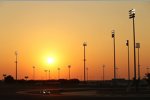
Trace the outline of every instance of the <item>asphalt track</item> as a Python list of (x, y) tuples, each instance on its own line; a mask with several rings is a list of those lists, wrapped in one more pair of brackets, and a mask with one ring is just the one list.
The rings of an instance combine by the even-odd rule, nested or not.
[(1, 95), (0, 98), (1, 98), (0, 100), (150, 100), (150, 97), (146, 96), (136, 96), (138, 95), (130, 96), (108, 96), (110, 95), (106, 96), (102, 96), (86, 95), (82, 95), (66, 94), (61, 94), (45, 95), (37, 95), (33, 94), (33, 95), (24, 94), (12, 93), (14, 94), (5, 95)]
[[(41, 90), (28, 90), (26, 91), (22, 91), (16, 92), (16, 96), (14, 96), (14, 97), (10, 99), (13, 100), (150, 100), (150, 95), (146, 95), (145, 93), (145, 95), (135, 94), (122, 95), (118, 94), (113, 95), (111, 94), (100, 94), (98, 93), (94, 90), (78, 91), (67, 92), (63, 92), (59, 94), (41, 94), (39, 91)], [(7, 98), (6, 100), (8, 100)]]
[(89, 90), (83, 91), (77, 90), (79, 91), (72, 91), (72, 90), (67, 92), (63, 92), (56, 94), (58, 93), (50, 94), (42, 94), (41, 95), (40, 90), (44, 89), (42, 88), (39, 89), (39, 87), (34, 89), (30, 87), (24, 87), (23, 89), (21, 85), (21, 89), (18, 85), (17, 87), (11, 86), (1, 86), (0, 91), (0, 100), (150, 100), (150, 95), (136, 94), (132, 95), (134, 94), (123, 95), (117, 94), (116, 95), (112, 94), (106, 94), (108, 93), (104, 94), (98, 93), (94, 90)]

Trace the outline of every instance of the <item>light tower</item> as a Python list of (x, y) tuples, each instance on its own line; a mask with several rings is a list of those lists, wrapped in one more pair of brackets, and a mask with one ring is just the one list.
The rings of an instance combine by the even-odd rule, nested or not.
[(140, 56), (139, 51), (140, 47), (140, 43), (136, 43), (136, 47), (138, 50), (138, 80), (140, 80), (140, 61), (139, 54)]
[(88, 69), (89, 71), (88, 67), (86, 67), (87, 75), (87, 79), (86, 79), (88, 82)]
[(60, 79), (60, 68), (56, 69), (58, 70), (58, 79)]
[(50, 69), (49, 71), (49, 81), (50, 79)]
[(69, 81), (70, 79), (70, 71), (71, 65), (68, 65), (69, 73)]
[(43, 70), (45, 71), (46, 79), (47, 81), (47, 70)]
[(105, 80), (105, 69), (104, 71), (105, 65), (102, 66), (103, 70), (103, 83)]
[(35, 80), (35, 66), (33, 66), (33, 80)]
[(16, 66), (16, 79), (17, 81), (17, 77), (18, 71), (17, 73), (18, 67), (17, 69), (18, 65), (17, 67), (18, 63), (18, 60), (17, 55), (18, 57), (18, 53), (19, 52), (15, 51), (16, 61), (15, 60)]
[(126, 41), (126, 45), (128, 48), (128, 79), (130, 82), (130, 66), (129, 53), (129, 40)]
[(112, 37), (114, 41), (114, 81), (116, 78), (116, 55), (115, 42), (115, 30), (112, 30)]
[(85, 52), (85, 48), (87, 45), (87, 43), (85, 42), (83, 43), (84, 49), (84, 83), (85, 81), (85, 72), (86, 64), (85, 63), (86, 59)]
[(149, 69), (150, 69), (148, 65), (146, 69), (147, 69), (147, 75), (149, 73)]
[[(129, 19), (133, 19), (133, 42), (134, 48), (133, 46), (134, 52), (134, 80), (137, 86), (136, 77), (136, 51), (135, 47), (136, 49), (135, 38), (135, 26), (134, 22), (135, 14), (135, 9), (131, 9), (130, 11), (129, 9)], [(137, 88), (136, 87), (136, 89), (137, 89)]]

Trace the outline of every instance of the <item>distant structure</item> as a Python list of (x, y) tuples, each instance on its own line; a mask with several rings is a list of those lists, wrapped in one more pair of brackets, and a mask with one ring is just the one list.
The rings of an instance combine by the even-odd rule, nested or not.
[(88, 69), (89, 71), (88, 67), (86, 67), (87, 75), (86, 74), (87, 78), (86, 80), (88, 81)]
[(105, 81), (105, 72), (104, 68), (105, 70), (105, 65), (102, 66), (103, 70), (103, 81)]
[[(136, 83), (136, 46), (135, 42), (136, 44), (135, 40), (136, 42), (135, 37), (135, 26), (134, 22), (135, 14), (135, 9), (131, 9), (130, 11), (129, 9), (129, 19), (133, 19), (133, 44), (134, 42), (133, 46), (134, 44), (133, 50), (134, 48), (134, 79)], [(136, 89), (137, 89), (137, 88), (136, 87)]]
[(8, 75), (4, 74), (3, 75), (5, 81), (5, 77)]
[(116, 78), (116, 55), (115, 42), (115, 30), (112, 30), (112, 37), (114, 41), (114, 81)]
[(25, 76), (26, 81), (29, 77), (27, 76)]
[(60, 79), (60, 68), (56, 69), (58, 70), (58, 79)]
[(71, 65), (68, 65), (69, 73), (69, 81), (70, 79), (70, 71)]
[(128, 48), (128, 79), (130, 82), (130, 64), (129, 51), (129, 40), (126, 41), (126, 45)]
[(50, 79), (50, 69), (49, 71), (49, 81)]
[(47, 79), (47, 70), (44, 70), (44, 71), (46, 74), (46, 81)]
[(136, 47), (138, 50), (138, 80), (140, 80), (140, 61), (139, 54), (140, 56), (139, 51), (140, 47), (140, 43), (136, 43)]
[(148, 65), (146, 69), (147, 69), (147, 75), (149, 73), (149, 69), (150, 69)]
[(18, 68), (17, 70), (18, 65), (17, 67), (18, 63), (17, 59), (18, 60), (17, 58), (18, 54), (18, 53), (19, 52), (15, 51), (16, 61), (15, 60), (16, 66), (16, 79), (17, 81), (17, 77), (18, 71), (17, 73)]
[(33, 80), (35, 80), (35, 66), (33, 66)]
[(134, 45), (133, 43), (134, 48), (133, 46), (134, 52), (134, 78), (135, 86), (135, 90), (136, 92), (138, 88), (137, 84), (136, 75), (136, 46), (135, 42), (136, 44), (135, 40), (136, 42), (135, 35), (135, 25), (134, 21), (135, 15), (135, 9), (131, 9), (130, 11), (129, 9), (129, 19), (133, 19), (133, 41)]
[(85, 53), (85, 48), (87, 45), (87, 43), (85, 42), (83, 43), (84, 49), (84, 83), (85, 81), (85, 72), (86, 64), (85, 63), (86, 59), (85, 56), (86, 58)]

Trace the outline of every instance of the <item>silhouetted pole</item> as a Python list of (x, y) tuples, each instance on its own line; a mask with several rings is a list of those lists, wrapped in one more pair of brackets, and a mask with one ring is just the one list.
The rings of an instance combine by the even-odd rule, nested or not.
[(119, 78), (119, 68), (116, 67), (116, 79)]
[(33, 66), (33, 80), (35, 80), (35, 66)]
[(47, 70), (44, 70), (46, 74), (46, 81), (47, 79)]
[(115, 47), (115, 30), (112, 30), (112, 37), (114, 40), (114, 81), (116, 78), (116, 55), (115, 52), (116, 54)]
[(50, 79), (50, 69), (49, 71), (49, 81)]
[(60, 68), (58, 68), (58, 79), (60, 79)]
[(86, 68), (87, 74), (87, 82), (88, 80), (88, 67)]
[(130, 65), (129, 52), (129, 40), (126, 41), (126, 45), (128, 48), (128, 79), (130, 82)]
[(133, 42), (134, 48), (133, 46), (134, 52), (134, 79), (136, 86), (136, 90), (137, 92), (137, 88), (136, 75), (136, 48), (135, 44), (136, 46), (135, 41), (135, 27), (134, 23), (135, 13), (135, 9), (131, 9), (130, 11), (129, 9), (129, 19), (131, 19), (132, 17), (133, 21)]
[(139, 53), (140, 43), (136, 43), (136, 47), (138, 50), (138, 80), (140, 80), (140, 62)]
[(51, 72), (50, 74), (50, 68), (49, 70), (49, 81), (51, 77), (51, 74), (50, 76)]
[(17, 51), (15, 51), (16, 59), (15, 64), (16, 62), (16, 81), (17, 79), (17, 75), (18, 71), (17, 73), (17, 69), (18, 65), (17, 67), (18, 62), (17, 59), (18, 61), (17, 57), (18, 55)]
[(148, 75), (149, 71), (150, 68), (147, 66), (146, 70), (147, 68), (147, 73)]
[(69, 73), (69, 81), (70, 79), (70, 71), (71, 65), (68, 65)]
[(103, 70), (103, 83), (105, 80), (105, 69), (104, 71), (105, 65), (102, 66)]
[(4, 74), (3, 75), (5, 81), (5, 77), (8, 75)]
[(86, 42), (83, 43), (84, 49), (84, 83), (85, 81), (85, 70), (86, 66), (85, 61), (86, 61), (85, 54), (85, 46), (87, 46)]

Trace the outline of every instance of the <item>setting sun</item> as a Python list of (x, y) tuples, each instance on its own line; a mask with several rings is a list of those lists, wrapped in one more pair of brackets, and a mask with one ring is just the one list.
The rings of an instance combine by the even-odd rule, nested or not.
[(49, 58), (47, 59), (48, 63), (49, 64), (55, 63), (54, 62), (54, 58)]

